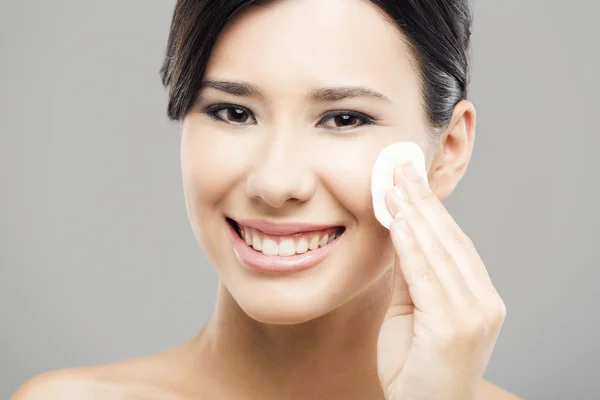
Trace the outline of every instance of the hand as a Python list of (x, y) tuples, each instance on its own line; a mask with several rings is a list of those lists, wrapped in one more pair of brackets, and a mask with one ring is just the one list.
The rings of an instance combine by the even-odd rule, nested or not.
[[(488, 363), (506, 314), (505, 305), (492, 284), (484, 265), (471, 241), (455, 222), (438, 198), (427, 186), (421, 177), (409, 172), (412, 164), (408, 163), (395, 171), (395, 194), (389, 193), (386, 200), (391, 213), (397, 215), (390, 229), (392, 239), (396, 252), (396, 258), (392, 299), (380, 331), (378, 343), (378, 374), (387, 400), (473, 400)], [(405, 196), (403, 201), (397, 195)]]

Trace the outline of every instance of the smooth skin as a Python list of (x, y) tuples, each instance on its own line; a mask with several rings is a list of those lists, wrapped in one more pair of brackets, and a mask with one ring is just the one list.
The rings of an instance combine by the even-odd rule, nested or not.
[[(395, 171), (395, 188), (387, 196), (388, 207), (395, 219), (391, 226), (391, 234), (397, 256), (394, 270), (397, 277), (388, 311), (380, 333), (378, 351), (379, 374), (387, 400), (414, 399), (474, 399), (506, 314), (506, 309), (470, 239), (459, 227), (439, 200), (416, 171), (412, 163), (407, 163)], [(398, 337), (411, 337), (407, 332), (413, 333), (411, 339), (399, 343)]]
[[(508, 400), (517, 398), (481, 379), (504, 316), (504, 307), (471, 243), (452, 221), (439, 201), (450, 195), (466, 171), (475, 137), (475, 109), (470, 101), (461, 101), (455, 108), (451, 121), (432, 144), (421, 100), (421, 85), (415, 63), (400, 32), (372, 3), (362, 0), (287, 0), (250, 8), (236, 15), (219, 36), (204, 77), (210, 81), (181, 122), (181, 168), (187, 213), (196, 239), (221, 279), (215, 309), (210, 320), (198, 335), (180, 347), (152, 356), (106, 365), (50, 372), (30, 379), (12, 399), (244, 399), (445, 400), (462, 399)], [(270, 221), (321, 223), (346, 226), (335, 250), (317, 266), (299, 273), (277, 275), (261, 273), (244, 266), (234, 253), (225, 218), (262, 218)], [(370, 192), (371, 167), (381, 149), (396, 141), (413, 141), (425, 149), (430, 193), (417, 182), (407, 183), (399, 173), (395, 183), (406, 190), (408, 202), (399, 207), (390, 196), (388, 206), (395, 215), (402, 208), (409, 231), (403, 234), (398, 220), (388, 232), (374, 217)]]

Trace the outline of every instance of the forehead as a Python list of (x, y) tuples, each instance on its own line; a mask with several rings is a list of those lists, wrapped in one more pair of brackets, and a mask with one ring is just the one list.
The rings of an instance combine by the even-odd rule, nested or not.
[(250, 6), (231, 20), (220, 34), (207, 67), (206, 77), (251, 81), (267, 91), (285, 88), (286, 92), (330, 85), (367, 85), (384, 93), (393, 100), (400, 93), (415, 92), (418, 88), (415, 69), (402, 34), (379, 8), (367, 0), (281, 0), (258, 6)]

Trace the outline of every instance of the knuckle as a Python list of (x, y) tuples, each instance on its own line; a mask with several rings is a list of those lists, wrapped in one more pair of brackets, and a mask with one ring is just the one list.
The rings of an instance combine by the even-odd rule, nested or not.
[(436, 195), (432, 191), (428, 191), (422, 195), (419, 199), (418, 201), (427, 206), (444, 209)]
[(465, 247), (469, 249), (471, 249), (475, 248), (475, 245), (472, 239), (467, 235), (463, 233), (461, 236)]
[(422, 251), (420, 246), (417, 241), (412, 240), (405, 244), (405, 250), (406, 252), (410, 257), (418, 259), (422, 255)]
[(487, 313), (488, 317), (487, 319), (492, 325), (496, 327), (502, 325), (506, 318), (507, 312), (506, 305), (502, 299), (498, 296), (496, 300), (491, 303), (494, 304), (490, 307)]
[(452, 245), (457, 249), (463, 252), (467, 252), (471, 250), (473, 248), (473, 244), (469, 237), (465, 235), (452, 235), (453, 239), (452, 240)]
[(487, 336), (488, 329), (488, 325), (486, 319), (478, 315), (468, 319), (464, 324), (461, 329), (462, 335), (467, 341), (472, 342), (479, 342), (483, 337)]
[(434, 255), (436, 259), (445, 264), (447, 264), (453, 262), (454, 260), (452, 256), (448, 251), (445, 246), (439, 243), (435, 243), (437, 244), (432, 245), (431, 250)]
[(420, 282), (431, 283), (433, 280), (432, 272), (427, 264), (423, 262), (418, 264), (414, 271), (414, 276), (416, 280)]

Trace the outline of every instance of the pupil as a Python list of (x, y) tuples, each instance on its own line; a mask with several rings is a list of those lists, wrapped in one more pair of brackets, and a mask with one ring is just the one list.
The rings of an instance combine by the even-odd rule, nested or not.
[(336, 117), (338, 121), (337, 121), (340, 125), (345, 126), (354, 125), (350, 122), (354, 122), (354, 120), (355, 118), (349, 115), (341, 115)]
[(233, 112), (233, 118), (237, 120), (243, 120), (244, 115), (244, 111), (240, 109), (234, 109)]

